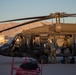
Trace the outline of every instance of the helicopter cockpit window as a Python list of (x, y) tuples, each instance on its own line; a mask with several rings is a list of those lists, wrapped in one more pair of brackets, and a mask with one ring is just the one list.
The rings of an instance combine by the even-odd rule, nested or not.
[(15, 45), (21, 45), (23, 41), (23, 37), (21, 36), (17, 36), (15, 39)]
[(65, 36), (63, 35), (59, 36), (61, 35), (57, 36), (55, 36), (55, 38), (57, 41), (58, 46), (61, 47), (62, 47), (64, 40)]
[(76, 43), (76, 37), (75, 35), (75, 39), (74, 43)]
[(72, 46), (72, 35), (59, 35), (55, 36), (55, 39), (57, 39), (58, 46), (61, 47), (63, 46), (64, 40), (65, 39), (67, 39), (68, 45), (68, 46)]
[(33, 44), (35, 47), (39, 47), (40, 45), (40, 37), (39, 36), (35, 36), (33, 39)]
[(21, 39), (19, 38), (17, 38), (16, 41), (16, 43), (20, 43)]
[(6, 43), (10, 44), (14, 41), (15, 37), (13, 37)]

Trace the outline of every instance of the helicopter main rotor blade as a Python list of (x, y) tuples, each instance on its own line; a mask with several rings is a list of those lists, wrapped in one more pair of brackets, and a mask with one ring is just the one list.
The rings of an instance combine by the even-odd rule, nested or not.
[(75, 16), (76, 14), (70, 14), (57, 12), (55, 13), (53, 15), (53, 13), (49, 15), (45, 16), (39, 16), (35, 17), (23, 18), (10, 20), (2, 21), (0, 21), (0, 23), (8, 22), (15, 21), (25, 20), (34, 19), (45, 18), (49, 17), (53, 18), (62, 17), (60, 18), (66, 17)]
[(68, 14), (69, 17), (76, 17), (76, 14)]
[(35, 17), (23, 18), (10, 20), (2, 21), (0, 21), (0, 23), (8, 22), (15, 21), (25, 20), (34, 19), (45, 18), (49, 16), (50, 15), (46, 16), (41, 16)]
[(27, 24), (28, 24), (40, 21), (50, 19), (49, 17), (45, 17), (47, 18), (42, 18), (35, 20), (34, 20), (27, 22), (20, 24), (16, 26), (5, 29), (0, 31), (0, 33), (4, 32), (5, 31), (13, 29), (18, 27), (23, 26)]
[(72, 14), (67, 14), (70, 15), (73, 16), (71, 15), (76, 15), (76, 13)]
[(76, 14), (64, 14), (64, 17), (76, 17)]
[(28, 18), (24, 18), (11, 20), (4, 21), (0, 21), (0, 23), (13, 21), (26, 20), (31, 19), (35, 19), (37, 20), (33, 20), (25, 23), (20, 24), (16, 26), (5, 29), (0, 31), (0, 33), (4, 31), (5, 31), (15, 28), (26, 25), (26, 24), (30, 24), (31, 23), (40, 21), (50, 19), (57, 18), (70, 17), (71, 15), (71, 17), (76, 15), (76, 14), (69, 14), (57, 12), (53, 14), (52, 12), (50, 15), (46, 16), (33, 17)]
[(75, 15), (71, 15), (69, 16), (64, 16), (67, 17), (76, 17)]

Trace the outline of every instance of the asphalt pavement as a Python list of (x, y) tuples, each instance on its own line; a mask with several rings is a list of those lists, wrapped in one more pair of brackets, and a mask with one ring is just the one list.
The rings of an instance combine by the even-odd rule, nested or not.
[[(57, 63), (55, 64), (44, 64), (43, 66), (42, 75), (76, 75), (76, 63), (74, 64), (64, 64), (60, 63), (60, 59), (61, 61), (62, 57), (57, 57)], [(11, 67), (12, 57), (8, 57), (0, 56), (0, 75), (11, 75)], [(18, 66), (23, 62), (23, 58), (15, 58), (15, 62), (14, 66), (16, 67), (20, 67)], [(13, 75), (15, 75), (16, 70), (15, 72), (14, 70)], [(75, 56), (75, 58), (76, 58), (76, 57)]]

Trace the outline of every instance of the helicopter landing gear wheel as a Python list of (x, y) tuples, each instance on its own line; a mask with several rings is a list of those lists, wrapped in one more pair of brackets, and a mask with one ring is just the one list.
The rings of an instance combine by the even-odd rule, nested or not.
[(70, 54), (70, 50), (71, 49), (67, 48), (62, 52), (65, 54)]
[(41, 57), (40, 55), (39, 62), (40, 64), (43, 60), (43, 64), (47, 64), (48, 62), (48, 56), (44, 55), (42, 55)]

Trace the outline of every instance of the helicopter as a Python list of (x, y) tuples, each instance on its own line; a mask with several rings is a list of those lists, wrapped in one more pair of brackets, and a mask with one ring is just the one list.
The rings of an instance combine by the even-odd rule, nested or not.
[[(53, 38), (55, 42), (55, 39), (57, 39), (59, 47), (61, 48), (63, 42), (61, 41), (59, 41), (59, 39), (62, 40), (66, 37), (68, 37), (68, 36), (72, 39), (71, 43), (71, 47), (70, 49), (66, 49), (63, 51), (61, 51), (56, 55), (61, 56), (76, 56), (76, 24), (70, 23), (60, 23), (60, 18), (69, 17), (76, 17), (76, 14), (69, 14), (62, 12), (63, 13), (57, 12), (55, 13), (51, 13), (50, 15), (44, 16), (31, 17), (27, 18), (23, 18), (11, 20), (1, 21), (0, 22), (1, 23), (9, 22), (14, 21), (29, 20), (31, 21), (29, 21), (24, 23), (8, 28), (1, 30), (0, 33), (19, 27), (32, 23), (36, 22), (50, 19), (55, 19), (56, 17), (56, 23), (55, 23), (51, 25), (46, 25), (30, 29), (29, 29), (25, 31), (25, 30), (20, 33), (17, 34), (11, 39), (6, 43), (0, 47), (0, 55), (12, 57), (32, 57), (38, 59), (41, 63), (42, 58), (44, 61), (44, 63), (48, 63), (48, 57), (49, 55), (46, 47), (47, 39), (50, 38), (50, 39)], [(39, 45), (34, 46), (34, 42), (37, 41), (39, 42)], [(22, 38), (23, 42), (21, 43), (20, 39), (21, 40)]]

